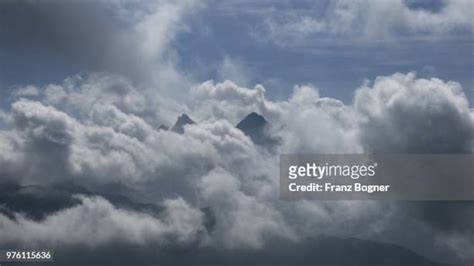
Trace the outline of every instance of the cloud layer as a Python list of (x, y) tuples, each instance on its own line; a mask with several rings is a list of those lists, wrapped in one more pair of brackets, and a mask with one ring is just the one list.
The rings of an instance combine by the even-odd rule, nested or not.
[[(352, 153), (375, 152), (442, 153), (473, 153), (474, 115), (459, 83), (434, 79), (418, 79), (415, 73), (398, 73), (368, 82), (356, 91), (352, 105), (346, 105), (336, 99), (321, 97), (315, 88), (308, 86), (296, 86), (292, 95), (286, 100), (272, 101), (265, 98), (265, 88), (260, 85), (250, 88), (241, 87), (230, 81), (219, 83), (208, 81), (190, 88), (191, 99), (181, 104), (146, 88), (137, 88), (124, 78), (108, 75), (79, 76), (68, 78), (61, 84), (22, 88), (12, 93), (11, 108), (2, 111), (0, 138), (0, 181), (27, 186), (50, 187), (63, 184), (86, 189), (88, 193), (76, 190), (73, 204), (45, 214), (40, 220), (30, 216), (27, 212), (4, 205), (0, 217), (0, 238), (8, 243), (23, 245), (81, 245), (98, 246), (116, 242), (165, 245), (195, 244), (199, 246), (233, 250), (264, 248), (273, 238), (297, 243), (307, 238), (325, 235), (381, 240), (396, 243), (428, 256), (434, 251), (453, 260), (472, 260), (474, 256), (468, 247), (474, 242), (472, 220), (465, 225), (462, 217), (472, 217), (473, 205), (467, 202), (457, 213), (439, 213), (450, 217), (451, 231), (436, 225), (437, 217), (413, 215), (429, 211), (430, 205), (415, 206), (392, 203), (362, 202), (283, 202), (278, 199), (278, 153)], [(264, 115), (272, 126), (272, 133), (281, 140), (274, 149), (268, 150), (254, 143), (234, 125), (252, 110)], [(180, 112), (187, 112), (197, 124), (185, 126), (184, 135), (157, 129), (160, 124), (171, 125)], [(137, 204), (150, 204), (160, 209), (158, 213), (118, 205), (103, 191), (124, 197)], [(420, 233), (417, 238), (409, 237), (411, 229)]]

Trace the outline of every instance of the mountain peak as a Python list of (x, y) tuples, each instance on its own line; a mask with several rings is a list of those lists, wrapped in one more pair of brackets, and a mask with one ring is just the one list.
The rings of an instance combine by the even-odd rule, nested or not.
[(171, 130), (177, 133), (182, 134), (184, 133), (184, 126), (190, 124), (195, 124), (195, 123), (187, 114), (183, 113), (182, 115), (178, 116), (177, 120), (175, 124), (172, 128)]
[(179, 116), (178, 117), (178, 121), (184, 121), (188, 123), (194, 123), (194, 121), (185, 113), (184, 113)]
[(277, 142), (268, 134), (267, 129), (270, 125), (266, 119), (262, 116), (254, 112), (253, 113), (248, 114), (245, 118), (236, 125), (236, 128), (240, 129), (243, 133), (249, 137), (256, 144), (271, 147)]
[(261, 128), (268, 124), (267, 120), (262, 116), (254, 112), (248, 114), (244, 119), (237, 124), (236, 128), (237, 128), (245, 132), (248, 130), (252, 129)]

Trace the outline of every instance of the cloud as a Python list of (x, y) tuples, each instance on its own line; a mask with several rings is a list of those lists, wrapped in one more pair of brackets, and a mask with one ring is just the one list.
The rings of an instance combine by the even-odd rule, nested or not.
[(247, 66), (240, 60), (226, 56), (225, 56), (222, 61), (221, 65), (218, 68), (217, 76), (219, 80), (225, 81), (226, 80), (231, 80), (238, 84), (245, 86), (249, 85), (249, 80), (251, 75)]
[[(472, 243), (472, 227), (463, 227), (462, 214), (440, 213), (443, 217), (451, 217), (449, 225), (466, 229), (450, 231), (434, 223), (435, 218), (414, 216), (404, 204), (371, 202), (315, 202), (305, 201), (283, 202), (278, 198), (278, 153), (292, 153), (433, 152), (473, 152), (473, 114), (459, 84), (435, 79), (418, 79), (414, 73), (398, 74), (380, 77), (356, 90), (353, 104), (348, 105), (336, 99), (321, 97), (316, 87), (297, 85), (289, 99), (274, 101), (265, 98), (265, 88), (260, 85), (251, 88), (241, 87), (230, 81), (219, 83), (209, 81), (190, 88), (192, 99), (179, 104), (153, 90), (134, 86), (132, 82), (115, 75), (81, 75), (69, 78), (60, 84), (52, 84), (36, 89), (40, 94), (12, 94), (11, 108), (3, 112), (6, 125), (0, 132), (0, 176), (2, 182), (51, 187), (64, 183), (83, 188), (91, 192), (77, 198), (80, 203), (40, 215), (41, 219), (32, 219), (5, 205), (9, 214), (0, 216), (1, 238), (16, 244), (35, 244), (106, 245), (115, 241), (165, 246), (184, 243), (227, 250), (264, 249), (274, 240), (297, 244), (306, 239), (326, 235), (379, 240), (404, 246), (437, 260), (441, 250), (450, 250), (449, 260), (472, 259), (472, 255), (460, 243)], [(234, 125), (252, 110), (262, 114), (270, 121), (272, 130), (281, 140), (273, 151), (262, 149)], [(143, 203), (165, 206), (163, 212), (151, 213), (140, 209), (121, 208), (104, 195), (104, 191), (126, 198), (137, 206)], [(158, 124), (173, 120), (183, 111), (187, 112), (197, 123), (185, 126), (183, 134), (156, 129)], [(400, 225), (420, 232), (414, 239)], [(463, 213), (470, 213), (473, 207), (468, 205)], [(426, 204), (415, 213), (425, 213)]]
[(50, 84), (42, 88), (44, 101), (47, 104), (53, 105), (72, 113), (81, 117), (88, 117), (95, 106), (106, 105), (112, 105), (122, 112), (133, 114), (143, 119), (153, 127), (157, 127), (161, 124), (169, 124), (174, 123), (176, 113), (185, 111), (186, 107), (179, 103), (174, 98), (170, 98), (166, 93), (159, 93), (153, 88), (143, 87), (137, 88), (127, 79), (121, 76), (102, 74), (92, 74), (90, 75), (78, 75), (65, 79), (62, 84)]
[(20, 88), (16, 90), (15, 91), (15, 96), (35, 96), (39, 95), (39, 92), (37, 87), (33, 86), (27, 86)]
[(48, 0), (40, 3), (36, 1), (8, 2), (1, 2), (2, 10), (6, 10), (0, 21), (1, 25), (11, 25), (0, 30), (1, 48), (8, 49), (21, 56), (32, 54), (33, 60), (38, 51), (54, 59), (54, 62), (63, 62), (75, 72), (105, 72), (123, 75), (137, 82), (153, 84), (163, 90), (167, 90), (169, 86), (186, 83), (175, 66), (176, 55), (169, 46), (179, 32), (186, 30), (186, 17), (200, 9), (201, 3), (192, 0), (176, 2), (168, 1), (136, 1), (132, 3), (103, 1), (97, 3), (85, 2), (66, 2)]
[(279, 108), (276, 103), (266, 100), (265, 95), (265, 88), (260, 85), (256, 85), (253, 89), (249, 88), (241, 87), (230, 81), (226, 81), (216, 84), (212, 81), (207, 81), (192, 88), (191, 92), (194, 100), (191, 104), (192, 111), (203, 119), (224, 118), (236, 124), (244, 117), (252, 111), (256, 111), (271, 120), (278, 116)]
[(68, 245), (79, 244), (90, 246), (121, 241), (143, 244), (150, 242), (166, 243), (172, 241), (176, 243), (193, 241), (202, 229), (202, 213), (198, 210), (194, 209), (181, 199), (168, 200), (164, 202), (165, 210), (162, 217), (158, 218), (144, 213), (138, 213), (133, 211), (115, 208), (112, 204), (100, 197), (93, 197), (77, 196), (81, 203), (73, 207), (59, 211), (47, 217), (41, 221), (30, 220), (17, 214), (14, 221), (0, 214), (0, 223), (2, 242), (7, 243), (16, 243), (20, 241), (36, 247), (45, 245), (58, 247), (64, 244)]
[(421, 0), (411, 1), (400, 0), (392, 1), (373, 1), (359, 0), (355, 1), (335, 0), (309, 3), (306, 9), (288, 8), (283, 10), (267, 8), (264, 12), (264, 23), (257, 35), (261, 38), (267, 39), (281, 46), (290, 46), (304, 44), (311, 42), (319, 42), (324, 39), (339, 40), (354, 40), (360, 42), (367, 42), (386, 39), (390, 40), (402, 37), (437, 36), (444, 33), (455, 33), (463, 32), (472, 33), (473, 23), (468, 11), (473, 7), (472, 2), (467, 0), (433, 1), (425, 1)]
[(284, 124), (284, 129), (281, 134), (283, 141), (282, 152), (293, 153), (358, 153), (362, 151), (356, 135), (357, 123), (357, 116), (350, 106), (345, 106), (342, 102), (335, 99), (327, 98), (321, 98), (315, 89), (307, 86), (296, 87), (293, 94), (286, 105), (287, 107), (283, 114)]
[(213, 214), (216, 218), (216, 225), (212, 235), (216, 236), (212, 241), (217, 241), (217, 244), (232, 248), (244, 246), (248, 246), (258, 248), (264, 245), (265, 236), (278, 237), (282, 237), (285, 239), (292, 238), (291, 230), (286, 226), (280, 213), (271, 206), (266, 204), (261, 200), (246, 194), (241, 189), (242, 185), (238, 179), (230, 173), (222, 169), (217, 168), (202, 178), (201, 182), (198, 185), (201, 190), (204, 203), (211, 208)]
[(455, 82), (444, 82), (435, 78), (429, 80), (425, 79), (416, 79), (415, 73), (404, 74), (396, 74), (389, 77), (380, 77), (375, 80), (372, 88), (366, 86), (359, 89), (356, 93), (355, 100), (355, 107), (360, 115), (361, 123), (360, 128), (361, 139), (367, 151), (379, 152), (466, 153), (472, 152), (472, 144), (474, 133), (472, 114), (467, 100), (460, 85)]

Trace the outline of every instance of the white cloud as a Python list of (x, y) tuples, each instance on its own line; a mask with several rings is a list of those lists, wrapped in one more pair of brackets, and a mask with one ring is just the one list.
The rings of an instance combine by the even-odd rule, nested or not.
[(268, 119), (273, 120), (279, 115), (279, 108), (277, 103), (266, 100), (265, 95), (265, 88), (260, 85), (256, 85), (253, 89), (241, 87), (230, 81), (226, 81), (216, 84), (212, 81), (207, 81), (195, 87), (191, 90), (193, 98), (191, 105), (192, 112), (203, 119), (224, 118), (235, 124), (244, 118), (249, 112), (255, 111), (263, 115)]
[(292, 234), (289, 228), (285, 224), (281, 214), (268, 203), (251, 196), (245, 194), (241, 188), (242, 185), (236, 177), (222, 169), (217, 168), (202, 178), (199, 187), (201, 190), (204, 204), (210, 206), (216, 218), (215, 238), (210, 241), (217, 241), (217, 244), (233, 248), (244, 246), (248, 246), (256, 248), (262, 247), (266, 236), (292, 238)]
[[(259, 38), (263, 37), (282, 46), (288, 46), (309, 42), (317, 42), (326, 38), (347, 40), (370, 41), (396, 38), (398, 36), (412, 36), (416, 34), (423, 36), (436, 36), (442, 33), (449, 33), (464, 32), (471, 33), (474, 26), (470, 11), (474, 7), (472, 1), (466, 0), (432, 1), (411, 1), (413, 2), (425, 2), (425, 8), (412, 7), (409, 2), (404, 0), (384, 1), (378, 1), (358, 0), (354, 1), (336, 0), (323, 4), (315, 2), (309, 7), (303, 10), (296, 10), (281, 11), (271, 9), (264, 14), (265, 20), (263, 29), (258, 34)], [(439, 11), (429, 7), (440, 5)]]
[(14, 96), (20, 97), (23, 96), (35, 96), (39, 95), (39, 91), (37, 87), (31, 85), (27, 85), (29, 86), (22, 87), (14, 91)]
[(17, 214), (14, 221), (0, 213), (0, 233), (3, 243), (16, 243), (20, 241), (34, 247), (52, 246), (57, 247), (76, 244), (91, 246), (112, 243), (116, 241), (137, 243), (135, 244), (159, 243), (163, 244), (170, 243), (184, 243), (194, 241), (203, 229), (203, 214), (189, 205), (181, 199), (168, 200), (164, 202), (165, 210), (163, 216), (159, 218), (148, 214), (116, 208), (105, 199), (98, 197), (77, 196), (81, 203), (71, 208), (65, 209), (51, 215), (41, 221), (34, 221)]
[(220, 67), (218, 67), (217, 78), (222, 81), (227, 80), (231, 80), (238, 84), (242, 86), (248, 86), (249, 84), (250, 72), (248, 68), (244, 64), (244, 63), (237, 59), (227, 56), (225, 56), (222, 61)]
[[(120, 239), (141, 243), (176, 238), (181, 242), (191, 241), (228, 248), (258, 248), (264, 246), (267, 240), (277, 238), (293, 241), (326, 233), (343, 237), (349, 236), (376, 238), (395, 229), (386, 205), (375, 203), (279, 201), (278, 154), (283, 152), (328, 153), (352, 153), (378, 151), (429, 152), (472, 152), (474, 115), (459, 84), (435, 79), (417, 79), (415, 73), (399, 74), (381, 77), (357, 90), (352, 106), (335, 99), (320, 97), (317, 89), (310, 86), (296, 86), (292, 95), (286, 100), (272, 101), (265, 98), (265, 87), (258, 85), (253, 88), (240, 87), (229, 81), (221, 83), (205, 82), (191, 89), (192, 101), (180, 104), (169, 102), (156, 91), (136, 88), (127, 80), (108, 75), (71, 78), (59, 85), (48, 85), (39, 95), (13, 99), (12, 107), (3, 114), (10, 127), (0, 130), (0, 173), (3, 179), (25, 185), (34, 184), (45, 185), (69, 181), (92, 190), (112, 184), (121, 184), (131, 190), (124, 193), (145, 202), (165, 202), (168, 208), (163, 217), (157, 218), (141, 212), (118, 209), (103, 199), (81, 197), (82, 204), (49, 215), (42, 221), (33, 221), (19, 215), (16, 222), (2, 215), (0, 221), (2, 239), (22, 243), (44, 243), (50, 233), (52, 242), (76, 244), (82, 243), (99, 244)], [(256, 111), (266, 117), (281, 140), (274, 151), (263, 150), (235, 127), (236, 122), (252, 111)], [(170, 131), (156, 130), (156, 125), (167, 119), (171, 122), (181, 111), (186, 111), (198, 124), (185, 126), (185, 133), (181, 135)], [(196, 233), (203, 229), (201, 208), (208, 208), (214, 223), (204, 235)], [(80, 235), (92, 235), (92, 223), (102, 231), (88, 240)], [(442, 233), (428, 229), (426, 238), (438, 238)], [(454, 247), (449, 237), (441, 237), (442, 245)], [(401, 216), (400, 221), (414, 222)], [(69, 235), (73, 225), (79, 227)]]
[(474, 136), (474, 130), (472, 116), (472, 112), (469, 108), (469, 104), (460, 85), (455, 82), (445, 82), (435, 78), (431, 79), (416, 79), (415, 72), (406, 74), (397, 74), (387, 77), (380, 77), (375, 80), (372, 88), (365, 86), (356, 91), (354, 105), (360, 117), (360, 138), (367, 151), (400, 152), (430, 152), (439, 153), (472, 152), (471, 144)]

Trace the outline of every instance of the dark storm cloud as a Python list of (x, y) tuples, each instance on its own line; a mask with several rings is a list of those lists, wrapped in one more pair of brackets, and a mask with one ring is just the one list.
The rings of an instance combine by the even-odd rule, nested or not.
[(118, 12), (111, 5), (104, 2), (89, 2), (33, 1), (2, 1), (1, 32), (2, 47), (33, 49), (60, 53), (71, 58), (71, 62), (83, 63), (82, 60), (95, 60), (99, 59), (91, 56), (84, 57), (83, 53), (100, 55), (108, 50), (109, 45), (118, 31), (124, 30), (128, 28), (115, 26), (126, 23), (119, 18)]
[(85, 1), (87, 2), (73, 1), (69, 2), (55, 1), (2, 1), (0, 10), (2, 14), (0, 18), (1, 31), (0, 32), (1, 48), (15, 52), (19, 57), (23, 52), (48, 54), (54, 58), (59, 58), (81, 70), (81, 69), (102, 71), (115, 65), (115, 70), (123, 73), (132, 69), (130, 65), (133, 58), (126, 55), (119, 56), (117, 46), (123, 45), (122, 50), (132, 43), (117, 42), (121, 31), (125, 32), (131, 25), (119, 17), (117, 10), (113, 9), (111, 4), (104, 1), (98, 2)]
[[(180, 21), (182, 17), (196, 6), (194, 1), (183, 1), (179, 3), (173, 3), (166, 1), (138, 1), (130, 2), (114, 1), (38, 1), (1, 1), (0, 6), (0, 48), (4, 57), (11, 61), (18, 61), (11, 64), (1, 63), (7, 72), (3, 78), (20, 73), (35, 73), (39, 71), (31, 68), (42, 64), (45, 72), (61, 68), (71, 71), (66, 74), (74, 74), (78, 72), (104, 72), (121, 74), (138, 82), (150, 82), (157, 81), (153, 75), (161, 75), (159, 71), (166, 72), (168, 76), (174, 75), (173, 63), (167, 59), (170, 49), (165, 49), (176, 33), (184, 28)], [(32, 62), (24, 64), (20, 63), (28, 60)], [(162, 79), (160, 84), (167, 84)]]

